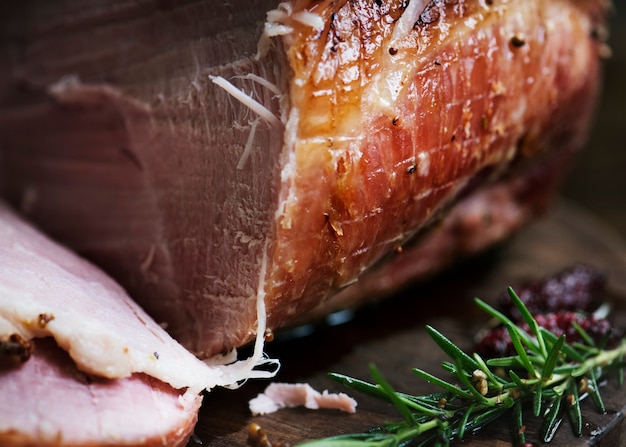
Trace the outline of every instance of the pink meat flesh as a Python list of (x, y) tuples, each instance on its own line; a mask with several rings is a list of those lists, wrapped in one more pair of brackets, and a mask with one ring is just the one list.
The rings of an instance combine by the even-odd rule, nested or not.
[(51, 240), (21, 219), (4, 204), (0, 203), (0, 276), (0, 342), (8, 340), (16, 334), (23, 340), (52, 336), (61, 348), (65, 349), (82, 371), (111, 379), (128, 377), (135, 373), (147, 374), (169, 384), (176, 389), (189, 389), (195, 395), (216, 385), (227, 385), (233, 381), (221, 367), (210, 367), (195, 357), (178, 343), (135, 303), (128, 296), (123, 289), (102, 271)]
[(249, 377), (254, 360), (223, 365), (227, 358), (214, 358), (211, 365), (199, 360), (177, 342), (129, 298), (122, 288), (98, 268), (56, 243), (25, 222), (6, 205), (0, 203), (0, 336), (0, 445), (7, 447), (31, 445), (40, 446), (173, 446), (184, 445), (194, 428), (203, 390), (219, 385), (231, 385)]
[(276, 382), (269, 385), (264, 392), (260, 394), (249, 402), (249, 406), (253, 415), (268, 414), (276, 411), (282, 408), (289, 408), (301, 406), (310, 409), (334, 409), (352, 413), (356, 411), (357, 402), (352, 398), (344, 393), (330, 393), (326, 390), (320, 392), (312, 388), (309, 384), (301, 383), (280, 383)]
[(200, 395), (181, 392), (164, 383), (143, 374), (136, 374), (124, 379), (105, 379), (80, 372), (66, 352), (59, 348), (52, 339), (37, 339), (30, 359), (19, 366), (0, 360), (0, 393), (2, 400), (0, 407), (0, 444), (4, 447), (34, 445), (41, 447), (69, 445), (74, 446), (184, 446), (192, 433), (202, 399)]

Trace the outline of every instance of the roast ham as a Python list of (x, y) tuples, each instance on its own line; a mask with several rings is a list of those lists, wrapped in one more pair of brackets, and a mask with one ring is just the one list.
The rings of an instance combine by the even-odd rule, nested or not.
[(131, 300), (119, 285), (93, 265), (52, 241), (21, 219), (6, 206), (0, 205), (0, 352), (0, 446), (107, 446), (184, 446), (193, 431), (202, 399), (201, 392), (217, 386), (236, 386), (239, 381), (254, 375), (247, 364), (220, 357), (211, 359), (211, 365), (200, 360), (180, 345)]
[[(402, 282), (431, 273), (461, 255), (469, 255), (506, 237), (545, 206), (566, 166), (585, 141), (599, 84), (607, 3), (603, 0), (340, 0), (247, 1), (41, 2), (15, 4), (2, 18), (2, 57), (7, 61), (0, 93), (0, 190), (14, 205), (53, 236), (100, 265), (124, 285), (135, 300), (187, 348), (202, 357), (228, 352), (264, 333), (366, 299), (372, 288), (353, 288), (373, 268), (402, 256), (428, 268), (407, 269)], [(485, 216), (509, 218), (503, 225), (476, 225), (473, 205), (479, 204)], [(387, 275), (374, 273), (371, 284), (380, 284)]]

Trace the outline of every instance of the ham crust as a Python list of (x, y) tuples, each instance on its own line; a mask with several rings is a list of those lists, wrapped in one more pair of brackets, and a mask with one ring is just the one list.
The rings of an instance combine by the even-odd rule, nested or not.
[[(282, 161), (282, 182), (266, 287), (270, 310), (270, 327), (275, 327), (321, 303), (356, 280), (369, 267), (430, 224), (462, 194), (555, 151), (572, 151), (582, 146), (596, 93), (599, 64), (599, 44), (590, 37), (602, 10), (602, 2), (540, 1), (501, 1), (485, 2), (460, 1), (432, 2), (409, 29), (395, 35), (403, 13), (400, 1), (373, 5), (369, 2), (298, 2), (279, 20), (291, 29), (281, 39), (294, 74), (289, 87), (291, 106), (287, 120), (286, 147)], [(317, 30), (294, 17), (305, 8), (324, 20), (324, 30)]]
[(549, 208), (574, 156), (571, 152), (561, 151), (512, 175), (508, 175), (494, 184), (482, 187), (463, 198), (451, 207), (440, 221), (436, 221), (426, 232), (404, 245), (400, 245), (381, 262), (365, 273), (359, 281), (323, 302), (310, 312), (309, 319), (315, 315), (321, 318), (336, 310), (353, 307), (366, 301), (388, 297), (419, 281), (424, 281), (451, 265), (478, 253), (506, 242), (532, 220), (544, 214)]

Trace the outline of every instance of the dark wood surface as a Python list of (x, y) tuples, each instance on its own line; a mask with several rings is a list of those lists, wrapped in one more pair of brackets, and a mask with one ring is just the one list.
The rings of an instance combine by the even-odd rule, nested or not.
[[(351, 321), (338, 326), (318, 325), (309, 336), (298, 337), (285, 334), (279, 340), (265, 346), (268, 354), (281, 360), (283, 366), (275, 380), (290, 382), (306, 381), (317, 389), (348, 392), (360, 402), (355, 415), (325, 410), (285, 409), (271, 415), (251, 417), (246, 402), (267, 387), (268, 381), (251, 381), (237, 391), (217, 390), (207, 394), (191, 446), (246, 446), (248, 424), (253, 421), (265, 429), (271, 441), (294, 445), (304, 440), (352, 432), (362, 432), (386, 420), (399, 419), (398, 415), (390, 405), (349, 391), (329, 379), (326, 372), (333, 371), (368, 380), (368, 365), (373, 361), (397, 390), (413, 393), (426, 393), (436, 390), (412, 374), (410, 369), (417, 367), (442, 375), (439, 364), (445, 358), (424, 331), (424, 324), (433, 325), (467, 350), (472, 349), (472, 337), (487, 318), (473, 305), (472, 298), (476, 296), (491, 302), (508, 286), (555, 272), (577, 261), (585, 262), (605, 270), (609, 276), (609, 300), (614, 306), (613, 316), (622, 328), (626, 323), (626, 246), (620, 234), (570, 203), (560, 202), (549, 215), (534, 224), (508, 244), (425, 284), (417, 285), (396, 298), (359, 310)], [(598, 414), (588, 401), (583, 403), (585, 434), (582, 438), (574, 437), (565, 421), (552, 446), (618, 446), (626, 444), (626, 427), (623, 423), (626, 406), (626, 389), (618, 389), (614, 379), (610, 377), (602, 392), (608, 409), (607, 415)], [(486, 431), (463, 441), (464, 446), (511, 446), (507, 420), (501, 420)], [(538, 421), (527, 417), (529, 441), (533, 439), (538, 430)]]
[(588, 143), (582, 152), (563, 189), (564, 194), (594, 213), (598, 217), (610, 223), (613, 227), (626, 236), (626, 161), (626, 74), (626, 0), (613, 0), (613, 13), (610, 19), (610, 32), (609, 43), (612, 54), (605, 62), (604, 80), (596, 114)]

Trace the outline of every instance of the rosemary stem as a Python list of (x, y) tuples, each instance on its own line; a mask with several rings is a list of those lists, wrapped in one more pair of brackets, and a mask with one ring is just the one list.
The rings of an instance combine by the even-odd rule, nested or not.
[(534, 415), (542, 417), (541, 438), (548, 443), (560, 425), (560, 412), (566, 407), (575, 435), (580, 436), (582, 420), (580, 406), (579, 387), (591, 396), (598, 410), (602, 413), (606, 411), (599, 392), (597, 381), (604, 373), (605, 368), (617, 368), (620, 381), (624, 374), (626, 351), (626, 338), (615, 349), (605, 350), (605, 344), (586, 338), (580, 343), (567, 344), (565, 335), (557, 335), (540, 326), (516, 294), (511, 289), (510, 293), (517, 308), (530, 328), (530, 332), (515, 324), (507, 317), (477, 298), (476, 303), (507, 328), (516, 355), (485, 360), (478, 354), (468, 355), (449, 339), (432, 327), (426, 328), (430, 336), (451, 360), (442, 362), (442, 369), (457, 379), (459, 386), (416, 367), (412, 371), (421, 378), (443, 390), (439, 393), (422, 396), (414, 396), (395, 391), (372, 363), (370, 367), (374, 384), (340, 375), (332, 376), (342, 383), (372, 396), (391, 402), (404, 417), (400, 422), (386, 423), (367, 433), (340, 436), (304, 443), (308, 447), (395, 447), (407, 445), (412, 441), (424, 445), (448, 445), (451, 439), (462, 439), (466, 433), (478, 431), (512, 409), (514, 418), (513, 435), (517, 442), (525, 442), (521, 410), (523, 402), (532, 402)]
[(405, 397), (400, 397), (400, 400), (404, 402), (406, 406), (422, 413), (430, 416), (435, 417), (443, 416), (448, 417), (454, 414), (453, 412), (446, 412), (442, 410), (433, 410)]
[(626, 340), (624, 340), (617, 348), (605, 351), (600, 351), (597, 355), (586, 360), (575, 370), (570, 374), (574, 377), (579, 377), (588, 372), (592, 368), (606, 365), (626, 354)]

